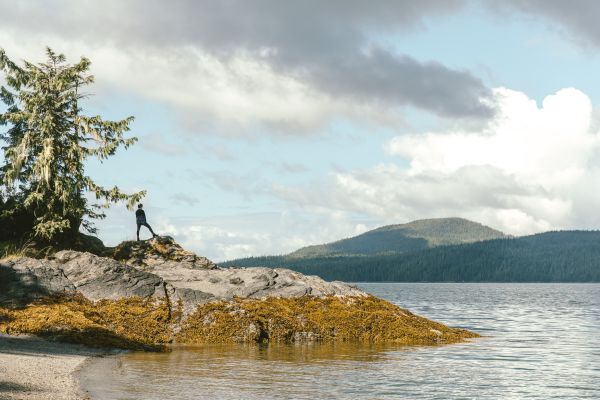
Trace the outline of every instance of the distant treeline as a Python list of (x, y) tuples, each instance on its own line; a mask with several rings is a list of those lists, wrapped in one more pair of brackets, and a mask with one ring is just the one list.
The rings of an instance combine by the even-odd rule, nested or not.
[(264, 266), (289, 268), (305, 274), (320, 276), (327, 280), (338, 280), (356, 282), (600, 282), (600, 231), (561, 231), (544, 233), (525, 237), (497, 239), (467, 244), (436, 247), (402, 254), (314, 257), (301, 258), (286, 256), (257, 257), (235, 260), (220, 264), (224, 266)]

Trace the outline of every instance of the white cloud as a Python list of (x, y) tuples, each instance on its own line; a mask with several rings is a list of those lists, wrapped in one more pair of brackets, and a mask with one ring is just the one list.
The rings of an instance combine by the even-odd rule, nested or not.
[(80, 2), (69, 0), (24, 3), (17, 7), (9, 1), (0, 0), (0, 13), (4, 17), (0, 32), (0, 43), (10, 57), (42, 61), (45, 45), (65, 54), (73, 61), (84, 55), (90, 59), (98, 83), (93, 90), (104, 84), (116, 93), (126, 93), (159, 102), (177, 112), (182, 123), (196, 132), (217, 133), (244, 137), (264, 133), (283, 135), (304, 135), (321, 131), (341, 118), (361, 123), (389, 124), (396, 126), (403, 123), (401, 109), (415, 107), (445, 118), (484, 121), (493, 114), (493, 105), (485, 102), (490, 96), (490, 91), (481, 80), (467, 71), (452, 69), (432, 60), (419, 60), (378, 45), (376, 38), (382, 35), (396, 36), (416, 28), (421, 30), (427, 17), (445, 15), (461, 10), (463, 1), (429, 1), (425, 3), (390, 1), (367, 6), (361, 2), (301, 3), (293, 6), (258, 2), (183, 1), (165, 6), (159, 2), (131, 1)]
[(110, 43), (91, 46), (76, 39), (69, 40), (59, 37), (37, 35), (32, 33), (17, 44), (12, 34), (0, 31), (0, 42), (10, 58), (15, 60), (44, 61), (43, 53), (46, 45), (53, 47), (55, 51), (65, 53), (69, 61), (73, 62), (83, 55), (92, 61), (91, 73), (95, 76), (96, 82), (89, 90), (97, 95), (100, 102), (104, 101), (103, 93), (109, 95), (115, 90), (160, 102), (176, 112), (180, 123), (193, 132), (218, 133), (228, 136), (250, 137), (265, 132), (282, 135), (297, 135), (314, 134), (337, 118), (345, 117), (366, 123), (400, 126), (406, 124), (394, 105), (384, 109), (369, 103), (362, 103), (327, 94), (296, 76), (275, 71), (268, 63), (252, 54), (239, 51), (229, 58), (219, 58), (193, 46), (178, 46), (168, 49), (117, 47)]
[(313, 210), (309, 212), (288, 212), (251, 214), (205, 218), (201, 220), (191, 218), (170, 218), (163, 215), (157, 217), (153, 228), (159, 234), (172, 236), (184, 247), (218, 262), (220, 261), (251, 256), (279, 254), (284, 254), (304, 246), (336, 240), (342, 237), (361, 233), (375, 226), (361, 222), (356, 222), (350, 214), (342, 212), (333, 212), (321, 210)]
[(525, 234), (556, 228), (588, 228), (600, 225), (600, 215), (596, 212), (600, 199), (600, 142), (590, 99), (583, 93), (572, 88), (564, 89), (544, 99), (541, 107), (522, 93), (503, 88), (494, 90), (499, 104), (497, 116), (484, 131), (474, 132), (459, 130), (397, 136), (386, 145), (387, 153), (401, 157), (409, 163), (404, 167), (394, 164), (381, 164), (366, 170), (333, 173), (330, 180), (323, 184), (320, 190), (283, 187), (275, 187), (275, 193), (289, 201), (312, 206), (316, 205), (363, 214), (387, 223), (392, 223), (430, 217), (461, 216), (485, 223), (513, 234)]
[(231, 135), (244, 135), (239, 129), (257, 124), (297, 124), (305, 130), (325, 120), (331, 109), (336, 107), (328, 97), (295, 79), (275, 73), (267, 64), (240, 54), (225, 61), (193, 48), (179, 48), (170, 50), (148, 51), (134, 53), (121, 51), (111, 47), (95, 50), (90, 56), (97, 66), (98, 74), (118, 87), (170, 105), (175, 108), (191, 127), (197, 128), (201, 120), (216, 119), (216, 124), (224, 124)]
[(498, 116), (486, 131), (474, 133), (460, 131), (401, 136), (394, 139), (388, 144), (388, 151), (392, 154), (400, 155), (411, 160), (410, 173), (416, 174), (428, 171), (436, 171), (451, 173), (465, 166), (485, 165), (495, 167), (506, 173), (514, 174), (522, 180), (536, 181), (544, 186), (561, 186), (573, 181), (584, 172), (590, 154), (597, 150), (598, 141), (596, 135), (589, 134), (592, 112), (592, 106), (588, 97), (583, 93), (574, 89), (564, 89), (544, 99), (542, 107), (538, 108), (535, 101), (528, 98), (525, 94), (501, 88), (495, 90), (500, 107)]

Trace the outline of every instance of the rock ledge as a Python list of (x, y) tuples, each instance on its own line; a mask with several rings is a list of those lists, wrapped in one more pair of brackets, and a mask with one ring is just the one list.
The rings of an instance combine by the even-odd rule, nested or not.
[(127, 242), (107, 251), (113, 257), (104, 257), (84, 252), (64, 250), (47, 259), (22, 257), (0, 260), (0, 333), (30, 333), (93, 345), (126, 348), (149, 348), (175, 341), (186, 343), (229, 342), (254, 342), (345, 341), (390, 342), (406, 344), (433, 344), (457, 342), (477, 335), (464, 330), (451, 328), (415, 315), (386, 301), (371, 296), (355, 287), (342, 282), (327, 282), (316, 276), (308, 276), (284, 268), (220, 268), (209, 260), (184, 250), (170, 238), (161, 237), (148, 242)]

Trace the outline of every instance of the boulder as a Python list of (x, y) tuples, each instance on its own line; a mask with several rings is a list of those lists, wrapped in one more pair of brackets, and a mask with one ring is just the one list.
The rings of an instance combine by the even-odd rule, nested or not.
[(170, 236), (158, 236), (154, 238), (146, 241), (127, 241), (123, 242), (116, 247), (107, 249), (103, 254), (133, 267), (144, 267), (166, 265), (167, 267), (179, 264), (192, 269), (213, 269), (217, 267), (215, 263), (206, 258), (184, 249)]
[[(143, 257), (144, 265), (137, 265), (128, 258), (130, 264), (107, 257), (102, 257), (86, 252), (65, 250), (57, 253), (50, 259), (37, 259), (22, 257), (3, 262), (0, 268), (6, 276), (4, 285), (8, 288), (0, 296), (0, 301), (10, 299), (21, 302), (52, 294), (79, 292), (89, 300), (116, 299), (134, 296), (145, 298), (166, 297), (173, 303), (181, 300), (185, 314), (194, 310), (196, 306), (213, 300), (230, 300), (234, 298), (298, 297), (307, 295), (318, 296), (338, 295), (343, 296), (362, 296), (367, 295), (355, 287), (339, 282), (327, 282), (316, 276), (307, 276), (287, 269), (255, 268), (219, 268), (209, 260), (196, 263), (201, 258), (187, 258), (182, 261), (159, 261)], [(183, 256), (181, 252), (177, 257)]]
[(17, 306), (38, 298), (47, 296), (55, 293), (72, 292), (76, 291), (76, 288), (65, 275), (61, 269), (56, 267), (55, 263), (45, 260), (41, 260), (25, 257), (9, 260), (0, 263), (0, 305), (13, 305)]
[(166, 263), (145, 268), (144, 270), (162, 278), (168, 285), (168, 289), (174, 299), (183, 299), (185, 314), (199, 304), (211, 300), (230, 300), (236, 297), (257, 299), (271, 297), (298, 297), (308, 295), (320, 297), (333, 295), (346, 296), (363, 296), (367, 294), (353, 286), (340, 282), (327, 282), (316, 276), (308, 276), (288, 269), (259, 267), (247, 268), (225, 268), (203, 269), (190, 268), (182, 263)]
[(160, 277), (109, 258), (97, 256), (93, 254), (67, 250), (56, 253), (54, 260), (51, 261), (56, 269), (60, 270), (71, 283), (75, 289), (89, 299), (94, 301), (102, 299), (116, 299), (133, 296), (146, 297), (165, 297), (165, 283)]

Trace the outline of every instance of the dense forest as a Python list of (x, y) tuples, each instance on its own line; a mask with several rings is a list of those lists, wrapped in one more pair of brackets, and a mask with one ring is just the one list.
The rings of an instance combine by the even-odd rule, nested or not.
[(442, 246), (398, 254), (352, 255), (338, 255), (318, 257), (301, 257), (281, 256), (259, 257), (235, 260), (220, 264), (224, 266), (256, 266), (285, 267), (307, 274), (318, 275), (327, 280), (339, 280), (355, 282), (376, 281), (401, 282), (600, 282), (600, 231), (558, 231), (522, 237), (496, 239), (466, 244)]

